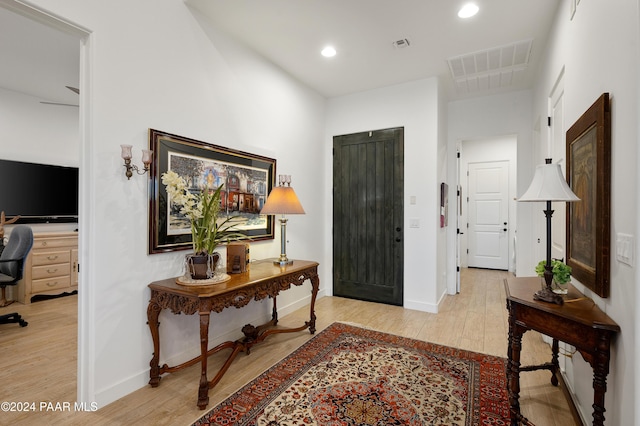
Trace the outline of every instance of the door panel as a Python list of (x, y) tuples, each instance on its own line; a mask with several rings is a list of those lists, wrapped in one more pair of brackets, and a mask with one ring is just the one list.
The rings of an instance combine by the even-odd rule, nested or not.
[(469, 224), (468, 263), (469, 267), (476, 267), (508, 270), (509, 261), (508, 252), (508, 212), (509, 164), (505, 161), (497, 162), (473, 163), (469, 164)]
[(397, 305), (403, 304), (403, 128), (396, 128), (334, 137), (333, 218), (333, 275), (334, 295)]

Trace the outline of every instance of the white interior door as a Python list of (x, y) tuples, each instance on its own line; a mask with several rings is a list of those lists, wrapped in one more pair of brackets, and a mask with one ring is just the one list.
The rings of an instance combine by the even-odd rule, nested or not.
[(473, 267), (508, 270), (509, 264), (509, 248), (508, 233), (509, 220), (508, 215), (509, 161), (499, 161), (497, 162), (469, 163), (468, 171), (469, 204), (468, 225), (468, 266)]

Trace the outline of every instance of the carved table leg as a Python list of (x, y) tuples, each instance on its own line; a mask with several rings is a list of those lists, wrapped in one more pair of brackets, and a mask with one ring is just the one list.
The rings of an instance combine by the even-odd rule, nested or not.
[(273, 325), (277, 325), (278, 321), (278, 315), (276, 301), (276, 296), (274, 296), (272, 297), (273, 301), (272, 316), (272, 321)]
[(519, 398), (520, 386), (519, 382), (520, 366), (520, 356), (521, 352), (523, 331), (518, 330), (518, 326), (510, 322), (509, 329), (509, 343), (508, 356), (509, 360), (508, 365), (509, 370), (508, 375), (508, 388), (510, 407), (511, 426), (518, 426), (521, 415), (520, 412)]
[(316, 330), (316, 325), (315, 304), (316, 298), (319, 288), (319, 279), (318, 274), (314, 276), (310, 277), (310, 279), (312, 286), (312, 295), (310, 307), (310, 313), (309, 330), (311, 334), (315, 334)]
[(149, 384), (153, 387), (158, 387), (161, 378), (160, 373), (159, 359), (160, 353), (159, 328), (159, 324), (158, 320), (161, 309), (159, 305), (154, 300), (155, 294), (152, 293), (152, 296), (148, 306), (147, 313), (148, 323), (152, 337), (154, 350), (152, 358), (150, 362), (150, 379)]
[(554, 386), (558, 386), (558, 380), (557, 376), (559, 369), (558, 352), (559, 354), (559, 343), (557, 339), (552, 339), (552, 360), (550, 369), (552, 374), (551, 379), (551, 384)]
[[(510, 384), (511, 380), (512, 370), (512, 360), (513, 356), (512, 351), (512, 345), (511, 345), (513, 333), (513, 327), (511, 315), (509, 315), (508, 326), (508, 334), (507, 357), (507, 369), (506, 373), (507, 379), (507, 384), (508, 396), (510, 399), (511, 393)], [(507, 304), (508, 313), (509, 311), (509, 305)]]
[(208, 341), (209, 322), (210, 318), (210, 311), (200, 312), (200, 331), (201, 353), (200, 357), (201, 365), (201, 375), (198, 394), (198, 408), (202, 410), (205, 409), (209, 402), (208, 392), (209, 390), (209, 382), (207, 378), (207, 363)]
[(605, 408), (604, 404), (605, 398), (605, 394), (607, 389), (606, 380), (609, 370), (609, 360), (610, 354), (609, 343), (609, 339), (603, 335), (600, 335), (598, 343), (594, 357), (592, 366), (594, 371), (593, 386), (594, 391), (593, 416), (593, 425), (598, 426), (603, 426), (605, 418), (604, 416)]

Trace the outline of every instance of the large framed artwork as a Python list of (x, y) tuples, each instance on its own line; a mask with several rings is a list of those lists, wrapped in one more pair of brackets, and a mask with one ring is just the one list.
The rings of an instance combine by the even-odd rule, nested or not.
[(610, 213), (611, 159), (611, 131), (609, 93), (604, 93), (576, 122), (566, 133), (567, 177), (570, 186), (581, 201), (567, 204), (566, 217), (567, 264), (572, 267), (572, 275), (583, 284), (601, 297), (608, 298), (610, 290)]
[(243, 152), (152, 129), (149, 129), (149, 146), (153, 153), (153, 159), (150, 170), (149, 254), (192, 249), (190, 226), (189, 222), (170, 201), (161, 179), (163, 173), (172, 170), (184, 178), (192, 191), (214, 190), (223, 185), (222, 193), (221, 218), (231, 216), (235, 217), (238, 224), (236, 230), (245, 234), (253, 241), (269, 239), (274, 239), (274, 225), (272, 216), (259, 214), (274, 184), (276, 160), (258, 155)]

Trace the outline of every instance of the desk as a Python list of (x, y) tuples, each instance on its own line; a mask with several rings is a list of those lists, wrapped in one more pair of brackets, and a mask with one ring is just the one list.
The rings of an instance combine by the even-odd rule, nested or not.
[[(520, 412), (519, 397), (520, 388), (519, 377), (520, 371), (530, 371), (547, 368), (552, 374), (551, 382), (554, 386), (558, 384), (556, 374), (558, 370), (558, 341), (563, 341), (575, 347), (592, 367), (594, 372), (593, 385), (594, 390), (593, 425), (603, 426), (604, 420), (604, 400), (606, 389), (606, 377), (609, 371), (610, 347), (611, 339), (621, 328), (596, 306), (592, 300), (587, 298), (571, 285), (563, 305), (558, 305), (533, 299), (534, 293), (541, 288), (541, 281), (539, 277), (532, 278), (512, 278), (504, 281), (509, 321), (508, 369), (507, 373), (511, 421), (511, 425), (515, 426), (521, 422), (529, 422)], [(520, 356), (523, 334), (529, 330), (534, 330), (553, 338), (551, 362), (538, 366), (520, 367)]]
[[(209, 402), (208, 391), (218, 383), (240, 351), (249, 354), (252, 346), (262, 341), (271, 334), (303, 331), (308, 328), (311, 334), (316, 333), (314, 308), (319, 286), (319, 279), (317, 271), (318, 262), (295, 260), (293, 264), (281, 267), (274, 265), (272, 260), (262, 260), (250, 264), (250, 270), (244, 273), (232, 275), (230, 280), (222, 283), (200, 287), (183, 286), (176, 283), (176, 278), (162, 280), (149, 284), (151, 295), (147, 311), (148, 322), (153, 340), (154, 350), (150, 365), (150, 386), (158, 387), (162, 374), (175, 372), (201, 362), (201, 372), (197, 404), (200, 409), (205, 409)], [(160, 351), (159, 323), (158, 318), (162, 309), (170, 309), (172, 313), (192, 315), (197, 312), (200, 316), (200, 333), (201, 353), (198, 357), (177, 366), (159, 365)], [(220, 312), (224, 309), (232, 306), (239, 308), (246, 306), (252, 300), (260, 300), (268, 297), (273, 299), (272, 319), (268, 323), (255, 327), (249, 324), (244, 326), (242, 330), (246, 337), (234, 342), (230, 341), (222, 343), (214, 348), (208, 350), (208, 336), (210, 317), (210, 312)], [(310, 320), (300, 327), (291, 329), (268, 329), (277, 324), (276, 295), (294, 285), (299, 286), (303, 284), (308, 278), (312, 285), (311, 293)], [(207, 357), (226, 348), (232, 349), (231, 354), (213, 379), (209, 381), (207, 377)]]

